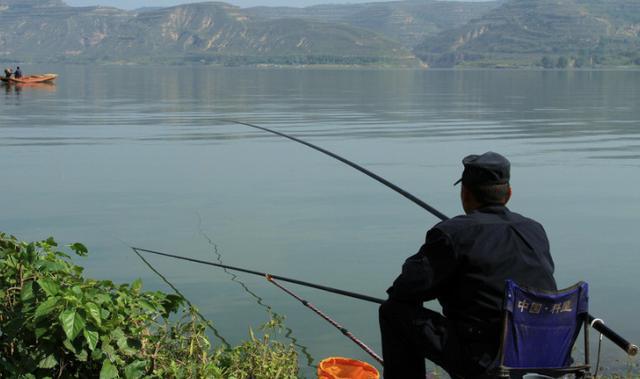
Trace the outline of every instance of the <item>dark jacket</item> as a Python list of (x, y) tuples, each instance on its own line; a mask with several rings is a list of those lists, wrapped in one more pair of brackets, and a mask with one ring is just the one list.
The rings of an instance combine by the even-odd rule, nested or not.
[(387, 292), (392, 300), (419, 303), (437, 298), (442, 306), (444, 316), (453, 321), (497, 330), (500, 324), (502, 304), (506, 279), (511, 279), (522, 285), (547, 290), (556, 290), (556, 284), (553, 277), (554, 265), (549, 249), (549, 243), (543, 227), (535, 221), (512, 212), (504, 206), (489, 206), (470, 213), (441, 222), (427, 232), (426, 241), (417, 254), (408, 258), (403, 265), (402, 272)]

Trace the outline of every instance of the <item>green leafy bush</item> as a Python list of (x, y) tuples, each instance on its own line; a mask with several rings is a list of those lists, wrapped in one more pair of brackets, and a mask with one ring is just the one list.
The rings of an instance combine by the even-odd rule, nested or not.
[[(59, 250), (54, 239), (33, 243), (20, 242), (10, 235), (0, 234), (0, 377), (19, 378), (190, 378), (296, 378), (298, 372), (296, 352), (290, 347), (270, 340), (267, 334), (260, 340), (252, 334), (250, 341), (233, 349), (214, 348), (205, 332), (207, 324), (198, 317), (196, 310), (185, 305), (185, 299), (177, 295), (148, 291), (143, 293), (141, 280), (128, 284), (117, 285), (110, 281), (87, 279), (82, 276), (83, 268), (72, 263), (69, 255)], [(84, 245), (76, 243), (68, 246), (76, 255), (85, 256), (88, 252)]]

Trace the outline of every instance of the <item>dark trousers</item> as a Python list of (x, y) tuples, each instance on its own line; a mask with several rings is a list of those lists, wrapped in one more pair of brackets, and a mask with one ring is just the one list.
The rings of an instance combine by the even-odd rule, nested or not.
[(385, 379), (424, 379), (426, 374), (425, 365), (425, 358), (446, 370), (452, 378), (464, 378), (471, 377), (481, 374), (494, 364), (494, 360), (497, 350), (496, 344), (485, 341), (485, 337), (476, 341), (469, 341), (461, 327), (438, 313), (424, 308), (420, 305), (414, 305), (388, 300), (380, 306), (379, 313)]

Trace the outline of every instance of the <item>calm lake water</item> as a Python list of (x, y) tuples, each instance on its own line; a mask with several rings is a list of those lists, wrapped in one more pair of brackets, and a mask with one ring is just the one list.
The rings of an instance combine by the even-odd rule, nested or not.
[[(76, 261), (93, 277), (125, 281), (143, 278), (146, 288), (169, 290), (127, 247), (133, 245), (273, 273), (380, 297), (399, 272), (403, 260), (417, 251), (426, 230), (439, 220), (409, 201), (343, 164), (290, 141), (217, 119), (233, 119), (265, 126), (306, 139), (357, 162), (402, 187), (451, 217), (461, 212), (458, 190), (451, 185), (460, 176), (462, 156), (494, 150), (511, 158), (514, 195), (509, 208), (541, 221), (549, 234), (560, 287), (585, 279), (591, 286), (590, 311), (633, 342), (640, 342), (639, 242), (640, 201), (640, 71), (464, 71), (241, 69), (194, 67), (49, 66), (24, 68), (30, 72), (59, 72), (57, 85), (34, 88), (0, 87), (0, 229), (29, 241), (54, 236), (62, 243), (85, 242), (92, 254)], [(222, 270), (150, 256), (151, 263), (197, 305), (229, 342), (236, 343), (269, 318), (268, 308), (284, 316), (293, 338), (316, 362), (327, 356), (346, 356), (372, 361), (360, 349), (304, 306), (259, 277), (238, 274), (237, 279)], [(296, 286), (287, 286), (336, 319), (376, 350), (380, 350), (376, 305)], [(604, 342), (605, 367), (626, 367), (629, 363), (617, 346)]]

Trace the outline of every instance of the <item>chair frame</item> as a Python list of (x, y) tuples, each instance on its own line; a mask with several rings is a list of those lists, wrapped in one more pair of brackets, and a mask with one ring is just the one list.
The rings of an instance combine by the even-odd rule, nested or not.
[[(580, 316), (578, 323), (582, 323), (583, 327), (584, 343), (584, 364), (558, 368), (516, 368), (505, 366), (505, 349), (509, 328), (509, 324), (510, 312), (505, 308), (503, 315), (501, 338), (499, 352), (499, 365), (497, 369), (496, 378), (503, 379), (509, 379), (511, 373), (525, 374), (526, 373), (534, 373), (554, 377), (558, 377), (569, 374), (574, 374), (577, 379), (588, 379), (592, 378), (590, 371), (591, 367), (589, 361), (590, 350), (589, 343), (589, 329), (588, 314), (586, 313)], [(581, 285), (582, 281), (570, 287), (557, 291), (546, 291), (520, 286), (522, 289), (544, 294), (545, 293), (553, 294), (560, 292), (569, 291)]]

